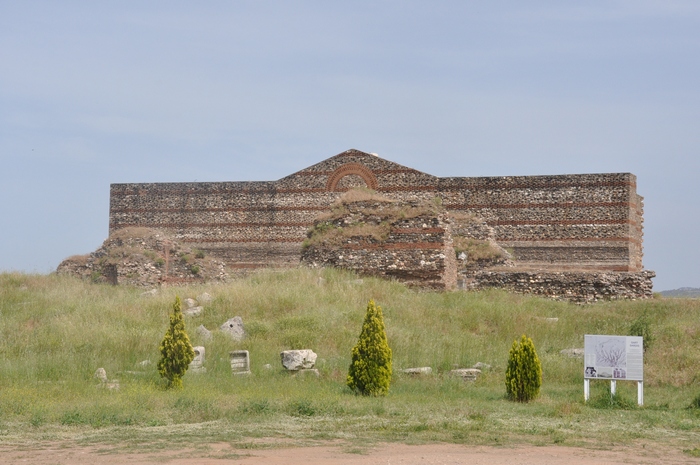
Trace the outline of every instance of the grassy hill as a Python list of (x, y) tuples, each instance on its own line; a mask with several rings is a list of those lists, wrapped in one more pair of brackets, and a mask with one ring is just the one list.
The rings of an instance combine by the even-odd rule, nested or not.
[(677, 289), (662, 291), (659, 293), (664, 297), (669, 297), (692, 298), (700, 298), (700, 288), (685, 287)]
[[(64, 276), (0, 273), (0, 432), (5, 442), (18, 445), (47, 441), (106, 444), (144, 449), (222, 441), (241, 447), (265, 447), (274, 438), (288, 438), (299, 444), (334, 439), (361, 446), (377, 441), (443, 441), (476, 444), (517, 443), (584, 445), (598, 447), (656, 441), (690, 450), (700, 447), (700, 408), (688, 408), (700, 396), (700, 300), (655, 298), (647, 301), (621, 301), (582, 306), (499, 292), (418, 292), (395, 282), (357, 277), (341, 270), (298, 270), (264, 272), (227, 284), (163, 288), (154, 296), (142, 296), (143, 289), (92, 284)], [(644, 314), (656, 339), (645, 357), (645, 407), (636, 407), (636, 383), (618, 383), (618, 397), (611, 403), (606, 381), (592, 382), (593, 400), (583, 403), (583, 361), (560, 355), (562, 349), (583, 347), (583, 334), (627, 334), (632, 323)], [(396, 372), (387, 398), (367, 398), (353, 395), (345, 385), (351, 348), (355, 344), (369, 298), (382, 307)], [(206, 346), (206, 374), (186, 374), (183, 391), (165, 391), (155, 367), (174, 297), (195, 297), (205, 291), (213, 297), (201, 316), (186, 318), (192, 344)], [(531, 404), (516, 404), (505, 399), (504, 374), (509, 347), (523, 332), (533, 339), (544, 369), (541, 397)], [(297, 347), (314, 349), (321, 377), (293, 377), (282, 371), (279, 352)], [(215, 331), (213, 341), (205, 342), (193, 330), (201, 324), (212, 330), (233, 316), (241, 316), (249, 337), (236, 343)], [(232, 377), (227, 352), (237, 349), (250, 350), (252, 377)], [(455, 367), (472, 367), (478, 361), (493, 366), (472, 384), (447, 375)], [(120, 390), (99, 389), (93, 373), (104, 366), (110, 379), (119, 378)], [(434, 375), (416, 378), (400, 374), (400, 368), (432, 366)]]

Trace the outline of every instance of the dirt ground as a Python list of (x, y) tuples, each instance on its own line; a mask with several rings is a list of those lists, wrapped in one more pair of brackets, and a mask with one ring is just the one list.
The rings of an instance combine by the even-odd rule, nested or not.
[(190, 450), (147, 452), (116, 452), (95, 447), (77, 447), (63, 448), (60, 444), (35, 450), (16, 450), (0, 447), (0, 463), (50, 465), (82, 465), (111, 464), (148, 465), (154, 464), (249, 465), (270, 464), (293, 465), (314, 465), (318, 464), (339, 465), (393, 465), (434, 464), (535, 465), (570, 464), (577, 465), (610, 464), (683, 464), (700, 463), (700, 458), (691, 457), (679, 450), (638, 447), (633, 448), (627, 447), (616, 450), (596, 450), (570, 447), (550, 446), (541, 447), (531, 446), (496, 447), (443, 444), (409, 445), (392, 443), (375, 445), (368, 448), (360, 448), (339, 444), (333, 444), (310, 447), (290, 447), (267, 449), (234, 449), (228, 444), (211, 444), (207, 447)]

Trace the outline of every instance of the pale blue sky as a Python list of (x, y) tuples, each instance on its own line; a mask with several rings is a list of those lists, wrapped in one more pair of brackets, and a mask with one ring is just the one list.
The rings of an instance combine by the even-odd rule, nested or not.
[(632, 172), (638, 176), (638, 192), (645, 197), (645, 268), (656, 270), (655, 290), (700, 285), (698, 232), (700, 227), (700, 1), (435, 1), (314, 2), (214, 1), (123, 1), (117, 2), (0, 0), (0, 157), (4, 174), (0, 189), (0, 269), (48, 273), (66, 256), (94, 251), (108, 235), (109, 183), (146, 182), (275, 180), (352, 147), (437, 176), (481, 176), (621, 172)]

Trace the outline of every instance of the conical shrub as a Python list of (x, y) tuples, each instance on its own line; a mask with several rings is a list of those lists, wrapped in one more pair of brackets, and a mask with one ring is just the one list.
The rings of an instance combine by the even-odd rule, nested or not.
[(352, 358), (347, 379), (347, 385), (354, 391), (363, 395), (374, 396), (387, 395), (390, 386), (392, 370), (392, 352), (388, 344), (381, 307), (375, 305), (374, 301), (370, 299), (367, 309), (359, 339), (352, 351)]
[(181, 301), (177, 296), (170, 317), (170, 325), (160, 345), (161, 358), (157, 365), (160, 375), (168, 381), (168, 388), (182, 388), (182, 379), (194, 357), (194, 350), (185, 329), (185, 325), (181, 308)]
[(523, 334), (520, 343), (515, 340), (510, 350), (506, 374), (506, 389), (508, 397), (512, 400), (520, 402), (528, 402), (538, 396), (542, 381), (542, 373), (541, 364), (532, 341), (529, 337)]

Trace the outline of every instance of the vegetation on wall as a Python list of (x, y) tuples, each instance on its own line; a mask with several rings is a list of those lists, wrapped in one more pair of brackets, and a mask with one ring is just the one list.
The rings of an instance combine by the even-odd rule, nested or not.
[(506, 258), (504, 251), (487, 240), (481, 240), (456, 235), (452, 237), (455, 253), (458, 258), (461, 253), (465, 253), (466, 257), (467, 264), (487, 263), (496, 263), (502, 261)]
[(402, 220), (414, 218), (424, 215), (436, 215), (444, 211), (438, 196), (432, 200), (408, 203), (392, 200), (367, 188), (356, 188), (343, 193), (335, 203), (331, 205), (330, 210), (318, 216), (314, 224), (307, 233), (307, 238), (301, 246), (305, 248), (320, 243), (332, 246), (338, 246), (346, 243), (349, 238), (360, 237), (366, 240), (381, 242), (387, 239), (391, 230), (391, 225)]

